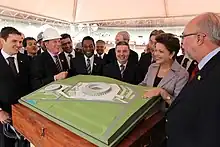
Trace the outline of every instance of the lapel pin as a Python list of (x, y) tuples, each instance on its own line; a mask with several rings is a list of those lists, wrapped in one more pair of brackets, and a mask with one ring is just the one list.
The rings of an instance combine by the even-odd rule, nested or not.
[(22, 63), (24, 61), (21, 60), (20, 62)]
[(96, 63), (93, 64), (96, 66)]
[(197, 78), (199, 80), (201, 80), (201, 76), (199, 74)]

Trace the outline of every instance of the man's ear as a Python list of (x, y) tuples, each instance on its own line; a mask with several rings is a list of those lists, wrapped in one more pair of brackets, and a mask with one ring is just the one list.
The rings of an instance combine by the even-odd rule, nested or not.
[(197, 43), (198, 45), (202, 45), (204, 43), (205, 35), (206, 34), (198, 34), (197, 37)]

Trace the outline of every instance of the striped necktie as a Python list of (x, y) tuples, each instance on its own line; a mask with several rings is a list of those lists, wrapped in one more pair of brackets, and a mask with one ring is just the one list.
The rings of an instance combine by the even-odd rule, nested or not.
[(91, 74), (91, 68), (90, 59), (88, 57), (86, 67), (88, 75), (89, 74)]
[(54, 56), (55, 60), (56, 67), (58, 71), (58, 72), (62, 72), (62, 66), (57, 55)]
[(120, 67), (121, 76), (123, 79), (125, 69), (125, 65), (121, 64)]

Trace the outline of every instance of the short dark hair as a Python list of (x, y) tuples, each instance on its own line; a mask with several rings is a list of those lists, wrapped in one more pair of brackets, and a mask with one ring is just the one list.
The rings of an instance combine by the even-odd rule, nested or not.
[(91, 36), (87, 36), (83, 38), (82, 43), (82, 47), (85, 40), (91, 40), (92, 41), (94, 46), (95, 46), (95, 44), (94, 40)]
[(23, 43), (22, 41), (23, 47), (27, 47), (27, 41), (31, 40), (35, 40), (36, 42), (36, 39), (32, 37), (26, 37), (25, 39), (24, 37)]
[(175, 59), (180, 49), (180, 42), (179, 40), (176, 36), (176, 35), (169, 33), (163, 33), (161, 34), (157, 36), (156, 36), (155, 40), (158, 42), (156, 43), (160, 43), (164, 45), (170, 53), (174, 52), (175, 53), (174, 55), (174, 59)]
[(151, 38), (151, 36), (156, 36), (160, 34), (165, 33), (163, 30), (154, 30), (150, 33), (150, 37), (148, 38)]
[(71, 36), (69, 34), (65, 33), (63, 34), (61, 34), (61, 40), (64, 39), (69, 38), (72, 42)]
[(130, 48), (130, 47), (128, 43), (124, 41), (121, 41), (117, 43), (116, 46), (117, 49), (117, 46), (124, 45), (128, 47), (129, 50)]
[(19, 35), (21, 36), (22, 34), (16, 29), (12, 27), (5, 27), (1, 29), (0, 36), (2, 38), (5, 40), (7, 40), (7, 39), (10, 34), (14, 34)]
[(105, 41), (101, 40), (97, 40), (96, 43), (97, 45), (97, 43), (101, 43), (105, 44)]

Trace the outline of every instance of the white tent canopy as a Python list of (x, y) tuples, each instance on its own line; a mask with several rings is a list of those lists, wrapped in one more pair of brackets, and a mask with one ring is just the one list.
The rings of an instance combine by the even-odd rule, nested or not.
[(161, 19), (173, 17), (184, 17), (193, 16), (205, 12), (213, 12), (220, 13), (219, 5), (220, 7), (220, 0), (20, 0), (19, 2), (14, 0), (1, 0), (0, 7), (18, 10), (24, 12), (56, 19), (74, 23), (98, 22), (103, 21), (108, 21), (126, 19), (144, 19), (161, 18)]

